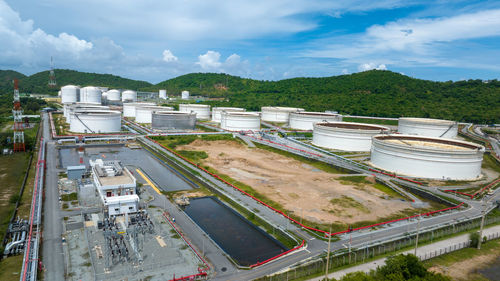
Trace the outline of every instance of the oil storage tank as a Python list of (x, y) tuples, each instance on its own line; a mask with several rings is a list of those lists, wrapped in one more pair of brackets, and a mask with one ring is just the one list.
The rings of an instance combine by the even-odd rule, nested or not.
[(293, 129), (302, 130), (313, 130), (313, 123), (330, 122), (335, 122), (342, 121), (342, 115), (338, 114), (329, 113), (315, 112), (307, 112), (291, 112), (289, 115), (289, 127)]
[(401, 117), (398, 121), (398, 132), (402, 134), (415, 135), (427, 136), (432, 137), (455, 138), (457, 137), (458, 129), (458, 123), (454, 121), (437, 119), (423, 118), (419, 118)]
[(189, 112), (167, 111), (154, 111), (152, 114), (152, 128), (156, 130), (194, 130), (196, 125), (196, 112)]
[(186, 100), (188, 100), (189, 99), (190, 95), (189, 91), (182, 91), (181, 94), (181, 99)]
[(131, 118), (131, 117), (135, 118), (136, 116), (136, 107), (139, 106), (155, 106), (155, 104), (153, 103), (123, 103), (123, 117), (127, 117)]
[(152, 121), (152, 113), (155, 111), (172, 111), (173, 109), (172, 107), (152, 106), (136, 106), (135, 111), (135, 121), (138, 123), (150, 124)]
[(80, 102), (85, 103), (101, 104), (102, 91), (98, 88), (93, 86), (89, 86), (87, 87), (81, 88), (80, 93)]
[(98, 104), (78, 103), (75, 103), (73, 104), (67, 105), (67, 107), (64, 113), (64, 116), (66, 120), (66, 123), (70, 124), (71, 117), (75, 112), (82, 111), (91, 110), (96, 111), (107, 110), (111, 109), (107, 106), (103, 106)]
[(179, 104), (179, 111), (182, 112), (195, 112), (196, 114), (196, 118), (202, 120), (209, 120), (210, 118), (210, 107), (209, 105), (199, 104)]
[(136, 102), (137, 100), (137, 92), (135, 91), (130, 90), (126, 90), (122, 92), (122, 102)]
[(392, 135), (379, 135), (373, 137), (371, 153), (371, 164), (376, 167), (391, 172), (414, 177), (444, 180), (473, 180), (479, 178), (481, 174), (481, 166), (485, 149), (483, 146), (473, 143), (451, 139), (410, 135), (404, 135), (394, 134)]
[(301, 112), (305, 110), (303, 108), (283, 107), (277, 107), (267, 106), (265, 107), (261, 107), (261, 111), (262, 115), (261, 116), (262, 121), (271, 122), (284, 123), (288, 123), (289, 119), (289, 114), (292, 112)]
[(167, 91), (164, 89), (160, 89), (159, 92), (159, 98), (162, 99), (167, 99)]
[(247, 110), (243, 108), (231, 107), (213, 107), (212, 110), (212, 121), (215, 122), (220, 123), (221, 121), (221, 113), (222, 111), (231, 112), (244, 112)]
[(121, 96), (120, 91), (116, 89), (112, 89), (107, 92), (107, 100), (110, 101), (119, 101), (121, 100)]
[(226, 130), (233, 131), (260, 131), (260, 113), (256, 112), (232, 112), (222, 111), (221, 116), (221, 128)]
[(121, 131), (121, 113), (118, 111), (106, 110), (108, 111), (99, 111), (87, 110), (89, 111), (76, 112), (72, 115), (70, 123), (70, 131), (78, 133), (112, 133)]
[(333, 122), (329, 123), (325, 122), (326, 123), (317, 123), (313, 124), (313, 138), (312, 143), (315, 145), (326, 148), (348, 151), (370, 151), (371, 147), (372, 137), (379, 134), (391, 132), (389, 128), (384, 126), (369, 124), (346, 122)]
[(63, 104), (74, 103), (78, 101), (80, 93), (80, 89), (78, 86), (72, 85), (68, 85), (61, 87), (61, 101)]

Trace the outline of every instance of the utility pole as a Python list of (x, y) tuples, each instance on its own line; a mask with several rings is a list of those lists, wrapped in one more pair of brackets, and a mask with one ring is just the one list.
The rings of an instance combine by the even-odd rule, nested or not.
[(483, 202), (482, 215), (480, 228), (479, 235), (479, 239), (477, 249), (480, 250), (482, 241), (483, 239), (483, 230), (485, 217), (486, 213), (485, 210), (486, 205), (485, 202)]
[(417, 226), (416, 241), (414, 255), (417, 256), (418, 241), (419, 237), (420, 220), (420, 216), (418, 216), (417, 219), (418, 219)]
[(328, 236), (329, 236), (328, 245), (327, 258), (326, 262), (325, 275), (325, 280), (328, 280), (328, 275), (329, 259), (330, 253), (331, 237), (331, 227), (330, 225)]

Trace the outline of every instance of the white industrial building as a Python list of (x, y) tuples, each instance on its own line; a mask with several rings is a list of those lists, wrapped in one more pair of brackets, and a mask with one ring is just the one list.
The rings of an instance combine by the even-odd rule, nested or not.
[(260, 131), (260, 113), (256, 112), (232, 112), (222, 111), (221, 116), (221, 128), (226, 130), (233, 131)]
[(300, 130), (313, 130), (313, 123), (330, 122), (335, 122), (342, 121), (342, 115), (338, 114), (318, 112), (307, 112), (291, 112), (289, 115), (289, 127), (293, 129)]
[(166, 101), (167, 97), (167, 91), (164, 89), (160, 89), (159, 92), (159, 99), (165, 99)]
[(152, 122), (151, 127), (156, 130), (194, 130), (196, 125), (196, 112), (191, 112), (165, 111), (154, 111), (152, 114)]
[(209, 105), (199, 104), (179, 104), (179, 111), (182, 112), (195, 112), (196, 114), (196, 118), (200, 120), (209, 120), (210, 118), (210, 107)]
[(373, 138), (371, 153), (371, 164), (376, 167), (390, 172), (414, 177), (444, 180), (473, 180), (478, 179), (481, 175), (481, 166), (485, 149), (483, 146), (469, 142), (433, 137), (428, 137), (409, 135), (401, 135), (380, 135)]
[(231, 112), (244, 112), (247, 110), (243, 108), (231, 107), (213, 107), (212, 110), (212, 121), (215, 122), (220, 123), (221, 121), (221, 113), (222, 111)]
[(115, 133), (121, 131), (121, 112), (117, 111), (107, 110), (87, 110), (85, 111), (78, 111), (73, 113), (70, 117), (70, 131), (78, 133)]
[(86, 86), (88, 87), (81, 88), (80, 91), (80, 97), (79, 101), (83, 103), (100, 104), (102, 103), (101, 96), (102, 98), (102, 92), (98, 87), (90, 86)]
[(79, 101), (80, 92), (80, 88), (78, 86), (72, 85), (68, 85), (61, 87), (61, 101), (63, 104), (74, 103)]
[(181, 94), (181, 99), (186, 100), (188, 100), (189, 99), (190, 95), (189, 91), (182, 91)]
[(155, 106), (155, 104), (153, 103), (123, 103), (123, 117), (135, 118), (136, 116), (136, 107), (147, 106)]
[(136, 178), (130, 173), (128, 169), (121, 164), (119, 160), (104, 161), (101, 159), (96, 159), (95, 161), (89, 160), (92, 171), (93, 182), (104, 205), (107, 208), (109, 216), (114, 216), (137, 212), (139, 208), (139, 198), (136, 192)]
[(315, 123), (313, 126), (313, 138), (312, 143), (315, 145), (326, 148), (348, 151), (370, 151), (371, 147), (372, 137), (379, 134), (391, 132), (389, 128), (384, 126), (369, 124), (346, 122), (333, 122), (331, 123)]
[(277, 107), (267, 106), (265, 107), (261, 107), (261, 117), (262, 121), (268, 122), (287, 123), (288, 123), (289, 119), (289, 114), (292, 112), (300, 112), (305, 110), (303, 108), (281, 107)]
[(130, 90), (126, 90), (122, 92), (122, 102), (136, 102), (137, 100), (137, 92), (135, 91)]
[(172, 107), (154, 106), (136, 106), (135, 109), (135, 122), (139, 123), (150, 124), (152, 121), (152, 113), (155, 111), (170, 111), (174, 109)]
[(458, 123), (454, 121), (437, 119), (421, 118), (417, 118), (401, 117), (398, 121), (398, 132), (402, 134), (415, 135), (425, 136), (432, 137), (455, 138), (457, 137), (458, 129)]

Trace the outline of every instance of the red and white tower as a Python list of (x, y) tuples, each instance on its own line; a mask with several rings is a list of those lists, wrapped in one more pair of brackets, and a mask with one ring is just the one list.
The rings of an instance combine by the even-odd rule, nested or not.
[(14, 81), (14, 89), (13, 108), (12, 113), (13, 111), (14, 127), (14, 138), (13, 142), (14, 146), (14, 152), (25, 151), (24, 132), (24, 123), (22, 117), (22, 110), (20, 102), (18, 85), (18, 81), (16, 78)]
[(48, 86), (51, 88), (55, 88), (57, 86), (53, 63), (53, 59), (51, 56), (51, 68), (49, 73), (49, 77)]

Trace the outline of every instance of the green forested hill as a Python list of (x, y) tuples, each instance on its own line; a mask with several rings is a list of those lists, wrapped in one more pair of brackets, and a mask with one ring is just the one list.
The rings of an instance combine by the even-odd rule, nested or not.
[[(480, 123), (500, 123), (500, 82), (496, 80), (485, 82), (478, 80), (439, 82), (417, 79), (389, 71), (374, 70), (347, 75), (317, 78), (296, 78), (277, 81), (262, 81), (242, 78), (225, 74), (207, 73), (195, 73), (184, 75), (153, 85), (147, 82), (131, 80), (108, 74), (85, 73), (71, 70), (56, 70), (58, 85), (75, 84), (83, 86), (92, 85), (136, 90), (155, 91), (166, 88), (168, 95), (178, 95), (183, 90), (188, 90), (194, 95), (201, 95), (213, 97), (225, 97), (224, 101), (210, 103), (217, 106), (238, 106), (253, 110), (257, 110), (266, 105), (302, 107), (310, 111), (336, 110), (344, 114), (394, 117), (405, 116), (439, 118)], [(24, 77), (19, 72), (21, 92), (47, 93), (48, 71)], [(0, 93), (11, 92), (2, 82), (16, 73), (11, 71), (0, 71)]]

